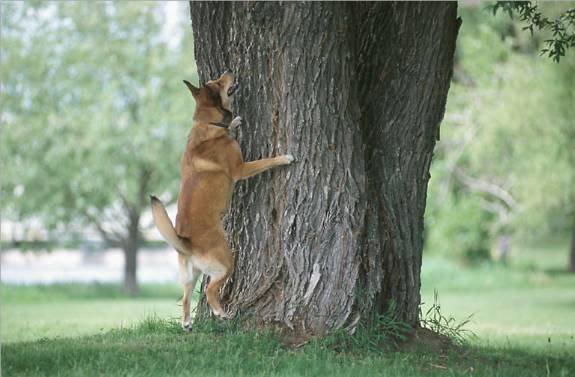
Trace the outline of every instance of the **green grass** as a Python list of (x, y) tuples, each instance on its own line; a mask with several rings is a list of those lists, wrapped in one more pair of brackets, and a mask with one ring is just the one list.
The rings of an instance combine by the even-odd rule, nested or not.
[(471, 320), (467, 327), (480, 336), (473, 342), (479, 345), (512, 345), (541, 352), (575, 352), (575, 275), (565, 272), (567, 263), (568, 239), (549, 243), (547, 247), (539, 246), (517, 248), (510, 262), (511, 268), (495, 264), (487, 264), (474, 268), (464, 268), (450, 261), (439, 258), (425, 258), (422, 273), (422, 298), (424, 311), (433, 301), (434, 291), (438, 291), (442, 311), (451, 315), (458, 319), (464, 319), (471, 315)]
[[(124, 300), (130, 297), (119, 285), (104, 283), (80, 284), (64, 283), (66, 284), (16, 286), (12, 285), (2, 285), (0, 289), (0, 298), (6, 303), (69, 301), (83, 301), (97, 299), (119, 299)], [(140, 286), (138, 298), (149, 299), (167, 298), (172, 297), (177, 298), (181, 293), (180, 287), (175, 284), (144, 284)]]
[[(569, 350), (575, 352), (575, 290), (571, 288), (515, 288), (499, 287), (492, 290), (468, 291), (457, 291), (440, 294), (440, 302), (443, 313), (449, 313), (458, 319), (464, 319), (471, 315), (471, 322), (465, 327), (479, 335), (476, 342), (483, 345), (496, 344), (511, 344), (525, 348), (534, 348), (542, 351)], [(425, 302), (432, 302), (432, 294), (426, 291), (422, 295)], [(423, 304), (424, 310), (428, 305)]]
[(27, 341), (43, 338), (66, 337), (74, 337), (104, 332), (114, 328), (129, 326), (153, 314), (166, 318), (174, 318), (178, 316), (180, 311), (175, 299), (154, 299), (116, 300), (97, 299), (89, 301), (85, 300), (81, 302), (67, 302), (15, 303), (2, 305), (2, 315), (1, 332), (3, 342)]
[(538, 354), (508, 347), (494, 347), (486, 348), (468, 347), (463, 354), (453, 351), (444, 355), (422, 351), (384, 353), (368, 352), (359, 354), (335, 352), (323, 342), (312, 342), (297, 350), (286, 349), (273, 334), (244, 332), (227, 325), (212, 326), (199, 329), (190, 334), (183, 334), (177, 322), (151, 318), (129, 329), (113, 330), (104, 334), (78, 338), (46, 339), (8, 344), (2, 348), (2, 368), (5, 376), (97, 376), (101, 375), (142, 376), (381, 376), (542, 376), (548, 375), (568, 377), (575, 369), (575, 361), (564, 356)]
[(197, 326), (191, 334), (182, 333), (178, 324), (180, 291), (176, 285), (144, 286), (140, 297), (131, 300), (118, 287), (110, 285), (74, 285), (14, 287), (1, 285), (2, 376), (11, 376), (241, 376), (563, 376), (575, 376), (575, 276), (560, 272), (565, 243), (550, 247), (524, 248), (519, 263), (513, 259), (509, 268), (488, 264), (470, 269), (436, 257), (426, 257), (422, 274), (423, 313), (433, 301), (434, 290), (438, 291), (442, 313), (463, 320), (473, 314), (467, 327), (476, 334), (464, 348), (441, 353), (423, 349), (392, 352), (357, 346), (363, 339), (358, 337), (349, 348), (334, 347), (334, 338), (311, 342), (296, 350), (286, 348), (274, 334), (241, 331), (229, 322), (219, 322), (206, 326)]
[(2, 305), (0, 309), (1, 318), (0, 333), (3, 343), (34, 340), (42, 338), (69, 337), (101, 333), (114, 328), (130, 326), (152, 314), (165, 318), (176, 318), (180, 312), (178, 300), (180, 293), (177, 285), (142, 286), (139, 298), (130, 299), (119, 286), (110, 284), (63, 284), (48, 286), (2, 286), (0, 292)]

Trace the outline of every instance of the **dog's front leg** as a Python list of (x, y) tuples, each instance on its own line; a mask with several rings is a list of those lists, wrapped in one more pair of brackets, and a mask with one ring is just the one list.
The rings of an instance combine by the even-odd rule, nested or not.
[(288, 165), (294, 161), (294, 157), (289, 154), (282, 156), (254, 161), (243, 163), (238, 167), (238, 175), (237, 179), (245, 179), (263, 172), (269, 169), (277, 166)]

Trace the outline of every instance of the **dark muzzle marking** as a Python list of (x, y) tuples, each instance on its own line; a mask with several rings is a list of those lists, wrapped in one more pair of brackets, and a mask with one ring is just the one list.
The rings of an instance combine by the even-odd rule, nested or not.
[[(231, 111), (228, 110), (223, 107), (221, 98), (219, 93), (215, 92), (210, 87), (203, 85), (208, 90), (208, 94), (218, 109), (223, 115), (223, 120), (220, 122), (210, 122), (210, 124), (216, 126), (224, 128), (228, 128), (230, 123), (233, 119), (233, 115)], [(238, 85), (232, 85), (233, 91), (237, 90)]]

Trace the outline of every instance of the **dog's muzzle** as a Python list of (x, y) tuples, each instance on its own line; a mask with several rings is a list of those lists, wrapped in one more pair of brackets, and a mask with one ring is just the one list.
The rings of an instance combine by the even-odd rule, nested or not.
[(235, 81), (228, 89), (227, 92), (228, 96), (232, 96), (237, 90), (239, 87), (239, 82)]

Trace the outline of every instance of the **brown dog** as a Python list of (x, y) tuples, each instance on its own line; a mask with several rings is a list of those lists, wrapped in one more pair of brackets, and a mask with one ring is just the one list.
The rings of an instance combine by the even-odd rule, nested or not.
[(207, 300), (214, 314), (220, 317), (228, 318), (219, 301), (219, 290), (232, 271), (234, 264), (233, 255), (229, 249), (221, 222), (221, 217), (226, 210), (236, 181), (250, 177), (276, 166), (288, 165), (295, 159), (289, 155), (249, 162), (244, 162), (238, 143), (228, 136), (228, 127), (235, 128), (242, 122), (240, 117), (232, 118), (229, 98), (237, 89), (232, 72), (228, 70), (218, 79), (207, 82), (203, 87), (197, 88), (188, 82), (184, 81), (192, 93), (196, 103), (193, 125), (181, 163), (181, 183), (178, 201), (178, 211), (174, 228), (160, 200), (151, 196), (152, 212), (156, 226), (162, 235), (178, 252), (181, 282), (183, 286), (183, 308), (182, 327), (186, 330), (191, 330), (190, 311), (190, 296), (194, 289), (197, 280), (202, 273), (210, 276), (210, 282), (206, 290)]

